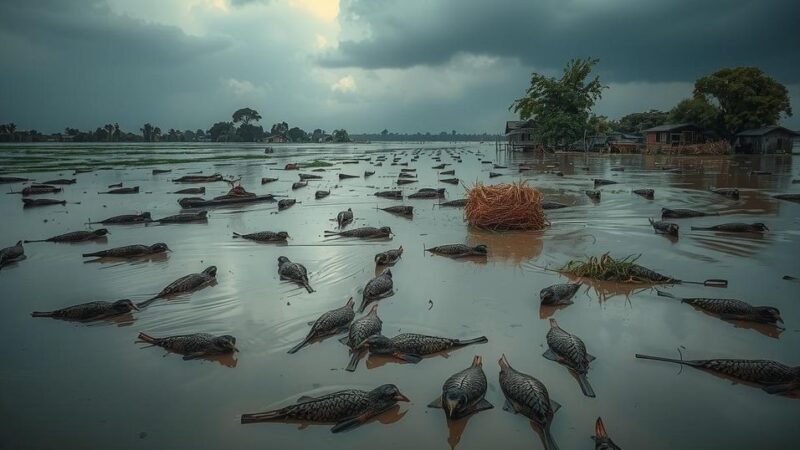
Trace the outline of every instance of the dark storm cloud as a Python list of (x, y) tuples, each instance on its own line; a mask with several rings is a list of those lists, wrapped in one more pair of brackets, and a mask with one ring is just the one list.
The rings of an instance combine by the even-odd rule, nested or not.
[(800, 82), (800, 61), (797, 57), (800, 29), (796, 24), (800, 11), (800, 0), (735, 1), (731, 0), (660, 0), (656, 1), (520, 0), (476, 1), (455, 0), (390, 2), (385, 0), (342, 0), (341, 19), (350, 25), (369, 27), (368, 39), (342, 41), (336, 51), (320, 60), (327, 67), (404, 68), (419, 65), (441, 65), (462, 53), (518, 58), (523, 64), (542, 69), (560, 69), (569, 58), (591, 56), (601, 58), (600, 71), (606, 81), (689, 81), (724, 66), (756, 65), (785, 83)]
[(154, 65), (169, 63), (179, 63), (224, 49), (229, 43), (219, 38), (201, 38), (187, 35), (178, 28), (151, 23), (129, 17), (113, 14), (103, 2), (91, 2), (75, 0), (13, 0), (4, 3), (3, 13), (0, 17), (0, 35), (7, 39), (22, 42), (35, 49), (43, 56), (66, 56), (77, 62), (92, 62), (107, 66), (111, 64)]

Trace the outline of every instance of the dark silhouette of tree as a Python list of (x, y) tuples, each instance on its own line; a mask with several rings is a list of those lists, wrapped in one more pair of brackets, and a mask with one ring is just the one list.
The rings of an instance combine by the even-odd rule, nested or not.
[(244, 125), (249, 125), (251, 121), (258, 122), (262, 118), (259, 113), (255, 110), (250, 108), (241, 108), (233, 113), (232, 118), (234, 123), (240, 123), (240, 122)]
[(308, 134), (303, 130), (298, 127), (293, 127), (287, 131), (286, 135), (288, 139), (292, 142), (308, 142)]
[(270, 135), (273, 136), (278, 135), (282, 136), (286, 136), (286, 132), (287, 133), (289, 128), (287, 123), (285, 122), (280, 122), (274, 124), (271, 129)]

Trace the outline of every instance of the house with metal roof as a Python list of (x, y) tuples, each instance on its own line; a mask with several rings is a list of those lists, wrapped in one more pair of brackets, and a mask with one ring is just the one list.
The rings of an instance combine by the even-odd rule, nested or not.
[(738, 153), (754, 153), (758, 154), (775, 153), (787, 153), (791, 152), (795, 141), (800, 137), (800, 133), (781, 126), (775, 125), (745, 130), (736, 134), (734, 144), (734, 151)]
[(661, 150), (668, 150), (673, 148), (703, 143), (705, 140), (702, 129), (694, 124), (688, 123), (680, 124), (667, 124), (644, 130), (646, 151), (651, 152)]

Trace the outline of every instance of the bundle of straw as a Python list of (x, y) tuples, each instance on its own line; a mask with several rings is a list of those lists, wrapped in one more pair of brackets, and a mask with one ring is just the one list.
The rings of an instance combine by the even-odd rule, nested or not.
[(464, 212), (466, 220), (470, 225), (491, 230), (540, 230), (550, 225), (543, 211), (542, 204), (543, 194), (523, 181), (509, 184), (487, 185), (479, 183), (472, 187), (467, 194), (467, 200)]

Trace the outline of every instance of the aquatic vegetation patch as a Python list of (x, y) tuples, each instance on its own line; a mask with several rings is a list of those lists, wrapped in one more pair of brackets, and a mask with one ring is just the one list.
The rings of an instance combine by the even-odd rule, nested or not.
[(328, 167), (332, 167), (333, 165), (332, 163), (322, 160), (313, 160), (313, 161), (299, 164), (301, 168), (311, 168)]
[(658, 274), (634, 263), (641, 255), (630, 255), (624, 258), (616, 259), (607, 253), (599, 257), (591, 256), (584, 260), (572, 260), (559, 269), (560, 272), (567, 273), (579, 277), (612, 282), (642, 284), (649, 284), (666, 281), (658, 278), (665, 278)]
[(498, 231), (509, 230), (542, 230), (551, 224), (545, 215), (542, 206), (543, 194), (523, 181), (509, 184), (485, 185), (477, 182), (467, 193), (464, 214), (467, 221), (470, 225), (485, 229)]

